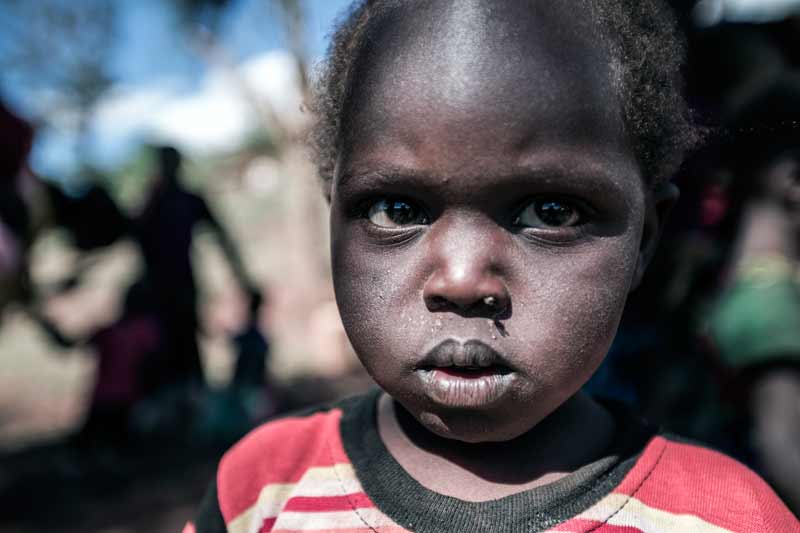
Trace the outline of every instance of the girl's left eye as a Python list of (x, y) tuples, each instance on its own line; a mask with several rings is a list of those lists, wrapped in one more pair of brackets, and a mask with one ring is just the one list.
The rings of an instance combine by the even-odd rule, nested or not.
[(393, 229), (416, 225), (421, 225), (429, 223), (427, 215), (422, 210), (411, 203), (403, 200), (393, 199), (382, 199), (370, 204), (366, 212), (366, 218), (373, 224), (379, 227), (384, 228)]
[(514, 220), (514, 225), (522, 227), (551, 229), (578, 226), (582, 221), (582, 214), (578, 207), (568, 201), (556, 199), (536, 199), (525, 206)]

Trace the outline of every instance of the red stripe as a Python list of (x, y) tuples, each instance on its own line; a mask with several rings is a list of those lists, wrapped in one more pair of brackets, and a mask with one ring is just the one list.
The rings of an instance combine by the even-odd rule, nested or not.
[(341, 410), (335, 409), (300, 418), (288, 418), (268, 423), (253, 431), (230, 450), (222, 459), (217, 476), (217, 485), (220, 508), (225, 520), (230, 522), (256, 503), (261, 489), (266, 485), (276, 483), (297, 483), (311, 467), (329, 467), (341, 462), (349, 462), (342, 446), (339, 431)]
[(595, 520), (580, 519), (576, 518), (555, 527), (549, 531), (558, 532), (579, 532), (590, 531), (593, 533), (644, 533), (641, 529), (630, 526), (622, 526), (607, 524), (603, 522)]
[(343, 511), (361, 508), (371, 508), (375, 506), (365, 493), (355, 493), (342, 496), (314, 497), (294, 497), (288, 500), (283, 510), (286, 512), (322, 512)]
[(270, 533), (274, 527), (277, 517), (271, 517), (273, 518), (268, 518), (264, 520), (260, 529), (259, 528), (259, 533)]
[(602, 526), (591, 531), (601, 533), (643, 533), (643, 530), (635, 527), (629, 526), (623, 526), (607, 524), (603, 524)]

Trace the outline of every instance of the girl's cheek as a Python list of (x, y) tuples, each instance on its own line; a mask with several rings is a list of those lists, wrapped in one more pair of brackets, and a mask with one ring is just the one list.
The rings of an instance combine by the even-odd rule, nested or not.
[(408, 277), (411, 269), (402, 255), (387, 252), (381, 253), (361, 238), (358, 231), (348, 231), (334, 236), (332, 244), (334, 286), (342, 318), (346, 326), (363, 330), (365, 334), (382, 321), (395, 319), (407, 305), (406, 299), (415, 292), (409, 287)]
[(517, 297), (514, 301), (514, 312), (511, 322), (518, 322), (517, 327), (538, 328), (547, 329), (536, 335), (556, 336), (570, 346), (570, 353), (581, 353), (584, 347), (596, 343), (603, 344), (612, 340), (624, 307), (631, 284), (636, 262), (636, 246), (623, 242), (617, 242), (610, 246), (565, 258), (540, 258), (534, 274), (523, 281), (524, 287), (517, 292)]

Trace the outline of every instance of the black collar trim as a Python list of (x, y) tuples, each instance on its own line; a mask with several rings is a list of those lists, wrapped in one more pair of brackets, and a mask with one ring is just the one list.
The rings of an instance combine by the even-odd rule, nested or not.
[(582, 513), (612, 491), (619, 484), (635, 463), (639, 455), (656, 430), (617, 406), (607, 405), (617, 419), (620, 430), (607, 456), (551, 484), (495, 500), (484, 502), (469, 502), (442, 495), (425, 488), (409, 475), (389, 453), (379, 435), (377, 427), (377, 402), (381, 391), (377, 389), (349, 404), (344, 411), (341, 427), (343, 445), (365, 492), (380, 510), (402, 527), (418, 533), (529, 532), (546, 530)]

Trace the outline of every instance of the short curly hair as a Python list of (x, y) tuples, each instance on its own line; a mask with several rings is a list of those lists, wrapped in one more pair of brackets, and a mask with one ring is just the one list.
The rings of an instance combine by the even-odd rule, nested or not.
[[(615, 67), (620, 103), (626, 128), (642, 172), (651, 185), (669, 180), (678, 169), (687, 152), (699, 142), (701, 135), (695, 124), (683, 93), (684, 83), (681, 69), (685, 56), (685, 43), (674, 13), (665, 0), (576, 0), (588, 8), (593, 15), (610, 50)], [(320, 65), (314, 85), (310, 105), (314, 120), (311, 136), (311, 147), (321, 180), (328, 196), (342, 140), (343, 114), (347, 108), (349, 94), (354, 82), (353, 67), (364, 48), (364, 37), (371, 22), (407, 0), (358, 0), (346, 11), (335, 27), (326, 58)]]

